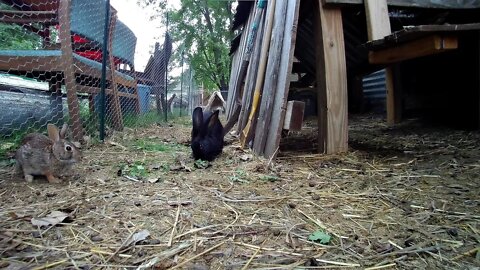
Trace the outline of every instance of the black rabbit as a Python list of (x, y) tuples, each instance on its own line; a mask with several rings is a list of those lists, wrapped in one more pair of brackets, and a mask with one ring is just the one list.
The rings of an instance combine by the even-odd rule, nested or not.
[(211, 161), (222, 152), (224, 140), (223, 137), (223, 127), (219, 119), (219, 111), (217, 110), (213, 112), (208, 110), (204, 111), (200, 106), (194, 109), (192, 116), (193, 125), (191, 145), (193, 156), (195, 160), (201, 159), (204, 160)]

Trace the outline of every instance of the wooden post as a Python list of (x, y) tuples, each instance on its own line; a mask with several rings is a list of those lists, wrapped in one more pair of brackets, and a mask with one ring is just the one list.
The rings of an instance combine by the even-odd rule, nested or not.
[(347, 81), (345, 51), (341, 10), (337, 8), (328, 9), (323, 6), (321, 0), (318, 0), (318, 10), (315, 15), (316, 63), (316, 71), (318, 95), (318, 125), (319, 129), (318, 144), (318, 152), (330, 154), (348, 151), (348, 132), (347, 87)]
[(53, 112), (52, 123), (53, 123), (57, 125), (61, 125), (62, 124), (63, 116), (63, 106), (62, 102), (61, 83), (61, 78), (58, 78), (56, 74), (48, 81), (49, 85), (49, 91), (51, 95), (50, 102), (50, 107), (52, 114)]
[[(113, 37), (114, 31), (117, 18), (116, 11), (112, 8), (111, 16), (110, 17), (109, 26), (108, 47), (109, 67), (111, 74), (111, 78), (112, 96), (113, 118), (113, 125), (115, 130), (123, 130), (123, 120), (121, 106), (118, 94), (118, 90), (116, 81), (115, 76), (115, 72), (116, 68), (115, 67), (113, 53), (112, 55)], [(102, 52), (105, 53), (107, 52)]]
[(80, 109), (77, 95), (75, 69), (73, 61), (73, 55), (70, 32), (70, 0), (60, 0), (59, 7), (59, 18), (60, 28), (59, 35), (61, 42), (62, 59), (63, 67), (64, 81), (66, 88), (69, 113), (71, 121), (71, 127), (73, 140), (78, 141), (83, 140), (83, 130), (80, 115)]
[[(366, 15), (368, 36), (369, 40), (374, 40), (381, 39), (390, 34), (391, 34), (391, 30), (388, 12), (387, 0), (364, 0)], [(386, 74), (386, 86), (387, 94), (386, 98), (387, 116), (387, 124), (392, 125), (400, 121), (400, 106), (395, 106), (398, 102), (394, 99), (401, 93), (395, 93), (393, 77), (393, 70), (389, 67), (385, 68)]]

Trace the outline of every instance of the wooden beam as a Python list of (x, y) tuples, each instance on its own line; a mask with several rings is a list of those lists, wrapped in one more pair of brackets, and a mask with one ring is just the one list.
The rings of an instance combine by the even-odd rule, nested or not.
[(373, 51), (369, 52), (369, 62), (372, 64), (389, 64), (420, 57), (439, 53), (450, 50), (457, 49), (458, 47), (458, 38), (455, 36), (449, 36), (434, 35), (419, 39), (393, 47), (384, 49), (379, 51)]
[(262, 135), (267, 137), (264, 153), (265, 157), (271, 158), (275, 157), (278, 152), (284, 121), (290, 82), (289, 78), (291, 73), (292, 68), (297, 35), (300, 0), (288, 0), (287, 11), (285, 23), (282, 52), (277, 85), (277, 89), (274, 95), (273, 108), (269, 127), (266, 129), (267, 135)]
[(57, 17), (55, 11), (22, 11), (4, 10), (0, 10), (0, 22), (9, 23), (25, 24), (32, 23), (40, 23), (53, 24), (57, 23)]
[(258, 116), (256, 131), (258, 135), (255, 137), (253, 150), (258, 154), (262, 155), (264, 151), (267, 138), (268, 131), (272, 117), (273, 105), (279, 81), (279, 73), (282, 57), (282, 51), (284, 35), (286, 34), (284, 30), (286, 21), (287, 5), (288, 5), (287, 1), (280, 1), (275, 8), (275, 13), (279, 15), (274, 16), (273, 25), (274, 28), (270, 45), (268, 57), (268, 61), (261, 104)]
[(70, 0), (60, 0), (59, 7), (59, 18), (61, 27), (59, 32), (59, 36), (61, 41), (62, 59), (61, 58), (64, 75), (64, 81), (67, 92), (67, 99), (69, 112), (69, 116), (71, 120), (71, 127), (73, 138), (73, 140), (79, 141), (83, 140), (83, 129), (80, 114), (80, 110), (76, 88), (76, 81), (73, 57), (73, 53), (71, 45), (70, 26)]
[[(391, 34), (391, 30), (388, 12), (387, 0), (364, 0), (366, 14), (368, 37), (369, 41), (374, 40), (382, 39), (387, 35)], [(392, 125), (399, 121), (399, 116), (398, 108), (394, 105), (398, 103), (394, 99), (400, 95), (395, 93), (393, 78), (393, 72), (390, 67), (385, 68), (386, 74), (386, 88), (387, 94), (386, 98), (387, 116), (387, 124)]]
[[(471, 9), (480, 8), (480, 1), (476, 0), (467, 0), (463, 1), (453, 0), (444, 0), (440, 1), (436, 0), (387, 0), (389, 6), (404, 7), (426, 8), (449, 9)], [(364, 4), (364, 0), (324, 0), (325, 5), (359, 5)]]
[(113, 91), (112, 98), (112, 103), (113, 109), (112, 107), (113, 113), (112, 111), (113, 119), (112, 119), (114, 129), (120, 131), (124, 128), (121, 106), (118, 94), (117, 84), (115, 78), (115, 71), (114, 58), (112, 53), (113, 38), (113, 34), (115, 30), (115, 26), (117, 18), (116, 11), (112, 8), (110, 15), (108, 41), (108, 58), (109, 56), (108, 64), (110, 71), (110, 77), (112, 78), (111, 85)]
[(321, 0), (319, 0), (316, 6), (315, 19), (315, 31), (317, 79), (318, 103), (318, 125), (319, 129), (318, 142), (318, 152), (330, 154), (348, 151), (348, 130), (347, 125), (348, 121), (347, 104), (347, 80), (345, 50), (341, 10), (337, 8), (332, 9), (328, 9), (322, 6)]

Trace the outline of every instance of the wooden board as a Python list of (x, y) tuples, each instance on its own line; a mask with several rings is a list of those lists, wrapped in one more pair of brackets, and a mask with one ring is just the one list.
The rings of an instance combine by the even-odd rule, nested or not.
[(246, 53), (246, 43), (248, 39), (249, 33), (255, 12), (256, 9), (251, 9), (248, 20), (245, 26), (240, 40), (240, 44), (238, 48), (234, 54), (232, 60), (232, 68), (230, 76), (229, 88), (226, 112), (228, 120), (232, 117), (235, 106), (236, 99), (240, 93), (241, 86), (245, 78), (240, 78), (245, 74), (240, 74), (242, 62)]
[(431, 35), (423, 38), (389, 48), (378, 51), (369, 52), (369, 62), (372, 64), (390, 64), (415, 58), (439, 53), (450, 50), (457, 49), (458, 47), (458, 38), (454, 36)]
[[(425, 8), (450, 9), (469, 9), (480, 8), (480, 1), (476, 0), (421, 0), (388, 0), (388, 6), (404, 7)], [(323, 0), (326, 5), (360, 5), (365, 2), (362, 0)]]
[(263, 88), (263, 92), (258, 117), (256, 129), (256, 134), (253, 148), (255, 153), (262, 155), (264, 152), (267, 136), (266, 130), (269, 127), (272, 115), (274, 97), (277, 91), (279, 71), (282, 57), (283, 40), (285, 32), (284, 28), (285, 28), (287, 1), (279, 1), (276, 7), (273, 27), (267, 66), (265, 80)]
[(70, 0), (60, 0), (59, 13), (59, 19), (61, 27), (59, 32), (59, 36), (61, 41), (62, 55), (62, 60), (64, 75), (64, 81), (67, 92), (67, 99), (69, 114), (71, 120), (70, 127), (72, 131), (73, 140), (78, 141), (83, 140), (83, 129), (80, 115), (79, 104), (77, 96), (75, 71), (73, 59), (73, 53), (71, 45), (70, 26)]
[(273, 157), (277, 154), (284, 122), (286, 105), (288, 96), (290, 82), (289, 79), (293, 64), (294, 52), (295, 47), (299, 13), (300, 0), (289, 0), (288, 2), (286, 19), (282, 49), (282, 57), (278, 74), (278, 81), (274, 99), (271, 120), (269, 126), (266, 130), (267, 139), (264, 152), (264, 157)]
[(265, 23), (265, 17), (268, 16), (269, 9), (267, 7), (267, 13), (263, 15), (258, 29), (257, 36), (250, 60), (246, 75), (245, 84), (243, 89), (242, 98), (242, 106), (239, 117), (237, 128), (237, 134), (239, 134), (244, 128), (248, 119), (249, 114), (252, 101), (253, 95), (259, 64), (260, 59), (261, 45), (263, 40), (263, 36)]
[(318, 125), (319, 129), (318, 144), (318, 152), (330, 154), (348, 151), (348, 136), (347, 87), (347, 81), (345, 51), (341, 9), (326, 9), (320, 3), (315, 14), (315, 28), (317, 69)]
[[(111, 84), (113, 94), (111, 99), (113, 108), (112, 112), (113, 118), (112, 124), (114, 129), (119, 131), (123, 130), (123, 120), (121, 108), (116, 81), (113, 79)], [(116, 11), (112, 9), (110, 15), (109, 25), (108, 40), (108, 65), (110, 69), (110, 77), (115, 78), (115, 71), (114, 58), (112, 53), (113, 34), (115, 30), (115, 26), (117, 18)]]
[(288, 101), (287, 106), (283, 129), (291, 131), (300, 131), (302, 127), (304, 114), (305, 104), (305, 102), (294, 100), (290, 100), (292, 101)]
[(403, 30), (396, 31), (384, 37), (383, 39), (373, 40), (366, 43), (363, 45), (368, 49), (374, 51), (380, 50), (391, 47), (396, 45), (419, 39), (434, 34), (454, 34), (458, 32), (469, 31), (476, 31), (480, 30), (480, 23), (473, 23), (469, 24), (440, 25), (422, 25), (401, 29)]

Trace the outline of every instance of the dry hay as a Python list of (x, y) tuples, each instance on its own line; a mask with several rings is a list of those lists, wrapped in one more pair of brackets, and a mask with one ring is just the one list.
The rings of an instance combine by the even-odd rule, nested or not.
[[(479, 151), (480, 141), (478, 132), (470, 132), (421, 128), (409, 122), (390, 129), (377, 118), (352, 119), (350, 127), (351, 151), (343, 155), (327, 156), (289, 150), (299, 138), (310, 140), (315, 129), (307, 126), (304, 133), (289, 135), (276, 162), (254, 158), (250, 153), (239, 148), (232, 137), (222, 156), (206, 168), (195, 168), (188, 146), (190, 128), (186, 125), (155, 127), (116, 134), (106, 144), (91, 146), (84, 150), (84, 158), (77, 171), (65, 184), (51, 185), (42, 179), (27, 185), (22, 179), (9, 179), (4, 169), (0, 186), (2, 203), (0, 210), (0, 267), (46, 269), (134, 268), (139, 269), (280, 269), (358, 268), (379, 269), (474, 269), (480, 265)], [(50, 215), (54, 210), (68, 215), (41, 227), (31, 225), (33, 220)], [(310, 241), (309, 236), (319, 229), (332, 237), (328, 245)], [(147, 172), (142, 177), (125, 172), (125, 168), (137, 168)], [(155, 148), (162, 144), (166, 149)]]

